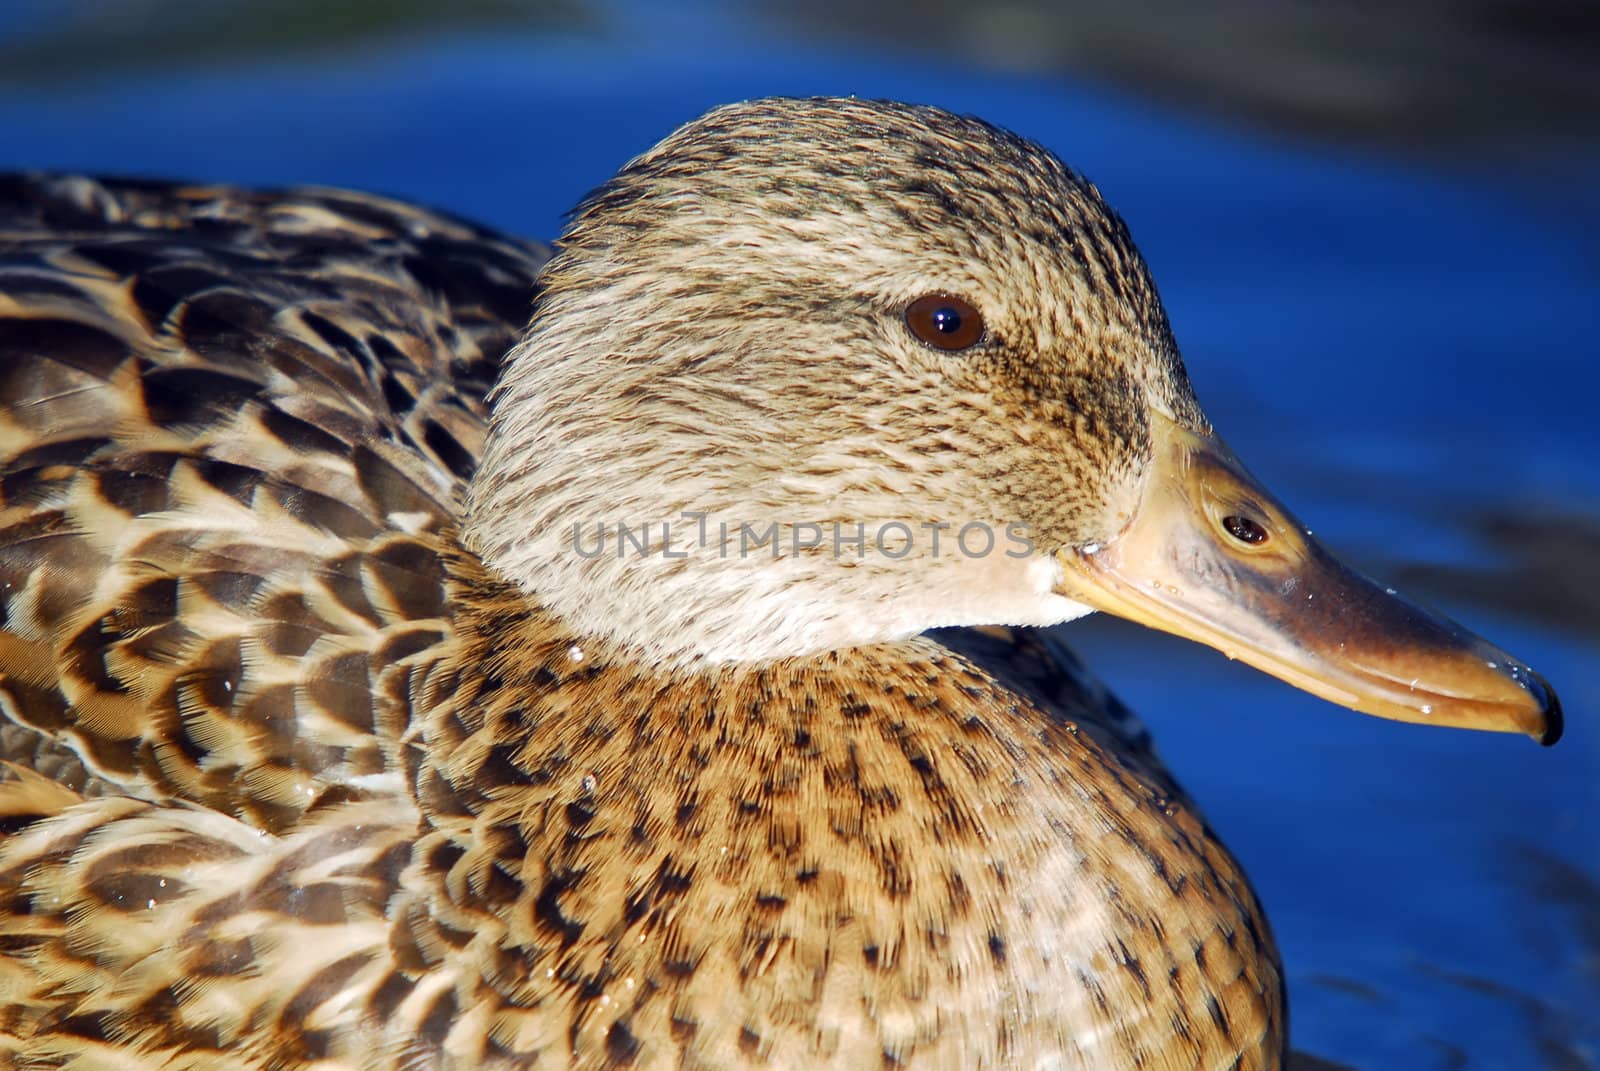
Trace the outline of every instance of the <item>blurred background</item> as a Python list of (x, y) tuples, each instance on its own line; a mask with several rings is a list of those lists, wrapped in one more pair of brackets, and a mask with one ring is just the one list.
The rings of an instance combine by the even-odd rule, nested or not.
[(677, 5), (573, 0), (13, 0), (0, 6), (0, 165), (269, 184), (340, 184), (416, 199), (522, 235), (552, 238), (575, 199), (676, 125), (721, 101), (771, 94), (851, 94), (926, 102), (977, 114), (1041, 141), (1094, 180), (1127, 219), (1159, 282), (1201, 399), (1239, 454), (1329, 542), (1373, 573), (1470, 624), (1543, 670), (1567, 703), (1568, 739), (1551, 752), (1511, 737), (1431, 731), (1343, 713), (1201, 649), (1100, 618), (1068, 626), (1065, 636), (1153, 728), (1163, 753), (1251, 873), (1277, 931), (1291, 981), (1293, 1035), (1302, 1069), (1600, 1068), (1600, 408), (1600, 3), (1583, 0), (1345, 0), (1276, 0), (958, 3), (953, 0), (775, 0)]

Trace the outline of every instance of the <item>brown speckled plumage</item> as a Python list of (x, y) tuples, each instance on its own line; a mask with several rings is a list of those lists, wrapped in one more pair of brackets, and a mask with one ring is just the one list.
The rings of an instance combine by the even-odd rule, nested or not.
[[(276, 193), (27, 176), (0, 184), (0, 746), (10, 763), (0, 796), (0, 1051), (23, 1068), (1021, 1067), (1277, 1068), (1285, 1039), (1282, 982), (1270, 934), (1243, 875), (1122, 713), (1047, 636), (959, 631), (742, 664), (654, 661), (627, 640), (577, 633), (460, 536), (468, 481), (485, 443), (489, 381), (523, 328), (546, 252), (410, 206), (331, 190)], [(1089, 243), (1052, 270), (1082, 272), (1090, 334), (1147, 346), (1106, 370), (1108, 409), (1086, 392), (1067, 434), (1102, 426), (1136, 456), (1138, 391), (1167, 390), (1162, 406), (1199, 423), (1155, 298), (1119, 223), (1047, 154), (1012, 138), (1042, 196), (1054, 187), (1071, 203), (1039, 218)], [(632, 166), (662, 193), (718, 173), (714, 128)], [(831, 101), (806, 106), (892, 127), (943, 122), (942, 113)], [(648, 211), (612, 185), (578, 215), (574, 238)], [(994, 377), (1040, 393), (1036, 338), (996, 359)], [(547, 281), (546, 307), (583, 301), (585, 264), (570, 252)], [(768, 190), (730, 191), (791, 220), (805, 216), (804, 192), (778, 181)], [(951, 210), (936, 168), (949, 146), (930, 156), (916, 213)], [(1041, 245), (1017, 220), (988, 220), (1011, 243)], [(1080, 520), (1064, 493), (1040, 525)], [(905, 219), (883, 219), (882, 241), (916, 236)], [(949, 119), (948, 142), (981, 136)], [(1039, 495), (1022, 472), (1007, 495)], [(997, 164), (997, 202), (1016, 200)]]
[(438, 638), (438, 563), (419, 537), (449, 521), (482, 440), (485, 392), (528, 307), (543, 249), (501, 240), (471, 226), (382, 199), (332, 192), (277, 194), (67, 179), (15, 179), (0, 191), (0, 397), (0, 582), (5, 608), (0, 643), (6, 754), (91, 795), (113, 790), (194, 800), (274, 830), (296, 819), (325, 787), (387, 767), (366, 666)]

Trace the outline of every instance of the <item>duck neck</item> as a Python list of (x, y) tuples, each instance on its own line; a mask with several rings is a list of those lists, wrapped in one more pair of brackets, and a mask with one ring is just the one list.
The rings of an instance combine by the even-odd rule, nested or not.
[[(1197, 816), (1139, 768), (927, 638), (743, 666), (666, 669), (638, 662), (608, 641), (578, 636), (467, 552), (447, 552), (455, 642), (438, 666), (409, 677), (418, 718), (412, 771), (424, 822), (415, 857), (428, 860), (428, 913), (439, 933), (418, 939), (417, 954), (430, 961), (455, 956), (508, 1006), (539, 996), (518, 979), (550, 978), (579, 991), (596, 1022), (634, 1006), (633, 1030), (659, 1015), (705, 1015), (695, 1044), (733, 1052), (741, 1029), (815, 984), (834, 990), (851, 1058), (893, 1050), (928, 1028), (966, 1054), (999, 1016), (1054, 1024), (1066, 1040), (1125, 1033), (1146, 1046), (1171, 1042), (1167, 1013), (1143, 1022), (1127, 1010), (1147, 1006), (1150, 986), (1180, 978), (1185, 1037), (1215, 1033), (1206, 1008), (1227, 1001), (1231, 1030), (1276, 1032), (1279, 994), (1269, 938), (1243, 877)], [(672, 999), (645, 1000), (646, 988), (664, 985)]]

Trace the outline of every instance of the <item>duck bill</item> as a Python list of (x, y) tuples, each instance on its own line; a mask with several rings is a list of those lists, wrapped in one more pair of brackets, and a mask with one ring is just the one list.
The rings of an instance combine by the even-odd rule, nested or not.
[(1064, 574), (1063, 595), (1100, 610), (1207, 644), (1310, 693), (1364, 713), (1409, 722), (1528, 734), (1545, 745), (1556, 742), (1562, 726), (1559, 702), (1547, 684), (1523, 663), (1451, 621), (1408, 602), (1341, 563), (1246, 471), (1221, 440), (1192, 432), (1163, 417), (1153, 417), (1154, 466), (1127, 527), (1111, 542), (1059, 552)]

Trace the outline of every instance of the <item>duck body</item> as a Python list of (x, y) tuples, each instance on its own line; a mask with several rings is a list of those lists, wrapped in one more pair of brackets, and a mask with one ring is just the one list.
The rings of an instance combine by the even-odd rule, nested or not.
[[(323, 191), (265, 194), (42, 177), (13, 188), (2, 281), (14, 392), (7, 404), (5, 748), (16, 770), (2, 802), (15, 830), (0, 850), (0, 879), (17, 910), (5, 917), (4, 1021), (15, 1066), (279, 1067), (770, 1066), (1103, 1066), (1108, 1042), (1198, 1067), (1247, 1047), (1247, 1066), (1271, 1066), (1282, 1043), (1281, 983), (1267, 926), (1237, 866), (1148, 753), (1097, 717), (1104, 705), (1040, 641), (953, 635), (994, 672), (927, 638), (747, 667), (667, 674), (565, 627), (463, 549), (452, 522), (470, 460), (481, 448), (486, 387), (521, 317), (484, 299), (527, 300), (545, 252), (382, 200)], [(446, 249), (496, 285), (412, 274)]]
[[(1194, 397), (1152, 284), (1123, 226), (1087, 183), (1023, 138), (934, 109), (850, 100), (774, 101), (722, 108), (672, 134), (581, 205), (554, 255), (439, 214), (365, 195), (24, 176), (0, 182), (0, 947), (0, 1051), (15, 1068), (403, 1069), (573, 1067), (1280, 1068), (1286, 1043), (1283, 977), (1267, 924), (1242, 872), (1118, 707), (1048, 635), (996, 626), (1056, 623), (1098, 606), (1214, 643), (1298, 684), (1375, 714), (1556, 736), (1555, 695), (1519, 661), (1346, 573), (1216, 440)], [(701, 521), (694, 545), (583, 552), (577, 533), (594, 521), (675, 523)], [(1029, 553), (941, 553), (880, 539), (898, 530), (1023, 532)], [(873, 554), (799, 538), (824, 524), (877, 528)], [(730, 542), (728, 524), (776, 532), (760, 555)]]

